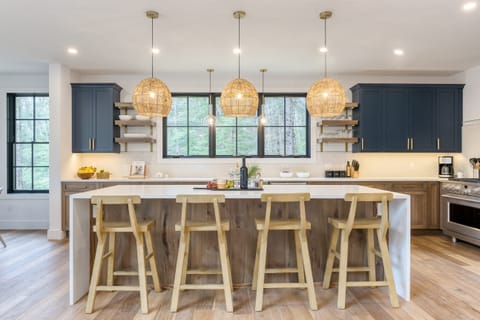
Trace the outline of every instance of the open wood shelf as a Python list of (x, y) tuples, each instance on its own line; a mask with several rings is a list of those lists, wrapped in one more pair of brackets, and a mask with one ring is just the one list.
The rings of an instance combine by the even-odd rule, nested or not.
[(116, 108), (121, 109), (134, 109), (133, 107), (133, 103), (131, 102), (116, 102), (115, 105)]
[(120, 138), (115, 138), (115, 142), (120, 143), (155, 143), (156, 141), (157, 140), (151, 137), (127, 137), (129, 138), (123, 137), (118, 137)]
[(358, 120), (343, 119), (341, 120), (322, 120), (322, 122), (317, 123), (317, 125), (318, 127), (323, 126), (354, 126), (358, 125)]
[(137, 126), (139, 127), (144, 126), (148, 126), (152, 127), (156, 126), (156, 122), (155, 122), (151, 120), (115, 120), (115, 125), (121, 126)]
[(345, 138), (341, 137), (338, 137), (334, 138), (321, 138), (316, 141), (319, 143), (357, 143), (358, 141), (358, 137), (347, 137)]
[(345, 105), (345, 109), (351, 109), (349, 110), (357, 108), (359, 104), (356, 102), (347, 102)]

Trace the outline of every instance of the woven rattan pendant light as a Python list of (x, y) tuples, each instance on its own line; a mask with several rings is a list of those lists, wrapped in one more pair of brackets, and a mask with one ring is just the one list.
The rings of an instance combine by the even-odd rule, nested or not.
[(240, 58), (241, 54), (240, 45), (240, 20), (247, 14), (243, 11), (235, 11), (233, 14), (234, 18), (238, 20), (238, 77), (227, 84), (222, 91), (220, 99), (220, 104), (225, 116), (240, 117), (251, 117), (256, 115), (258, 107), (258, 94), (253, 84), (246, 80), (240, 78)]
[(137, 114), (152, 117), (166, 117), (170, 111), (172, 103), (171, 93), (168, 87), (160, 80), (153, 77), (153, 62), (154, 58), (153, 45), (153, 20), (158, 18), (158, 12), (154, 11), (147, 11), (146, 14), (147, 18), (151, 19), (152, 27), (152, 40), (151, 77), (143, 80), (136, 86), (132, 98), (133, 106)]
[(320, 13), (320, 19), (324, 20), (324, 30), (325, 34), (324, 43), (324, 50), (321, 50), (325, 53), (324, 60), (324, 78), (314, 83), (307, 92), (307, 109), (312, 117), (330, 117), (338, 115), (342, 112), (345, 106), (346, 99), (344, 90), (340, 83), (337, 80), (327, 77), (327, 35), (326, 22), (332, 15), (332, 11), (324, 11)]

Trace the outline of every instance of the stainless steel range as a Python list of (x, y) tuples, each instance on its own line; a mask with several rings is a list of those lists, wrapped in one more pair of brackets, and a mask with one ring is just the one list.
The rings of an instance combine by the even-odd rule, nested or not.
[(474, 244), (480, 246), (480, 179), (472, 178), (463, 178), (461, 179), (451, 179), (441, 183), (441, 227), (444, 233), (452, 237), (452, 241), (455, 242), (457, 238)]

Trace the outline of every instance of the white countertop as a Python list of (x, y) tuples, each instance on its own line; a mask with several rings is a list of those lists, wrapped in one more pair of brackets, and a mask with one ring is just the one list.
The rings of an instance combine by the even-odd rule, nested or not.
[[(327, 182), (362, 181), (360, 182), (369, 181), (375, 182), (378, 181), (444, 181), (448, 180), (447, 178), (431, 177), (371, 177), (349, 178), (330, 178), (320, 177), (298, 178), (263, 177), (263, 180), (267, 182), (282, 182), (286, 183), (290, 182), (294, 183), (303, 182)], [(108, 179), (81, 179), (77, 178), (67, 179), (63, 179), (62, 182), (84, 182), (88, 183), (105, 182), (128, 182), (134, 184), (140, 182), (150, 182), (175, 183), (179, 182), (204, 183), (215, 178), (187, 178), (183, 177), (175, 178), (155, 178), (135, 179), (131, 179), (124, 177), (115, 177)]]
[[(370, 193), (379, 192), (379, 189), (371, 188), (363, 186), (353, 185), (265, 185), (263, 191), (257, 190), (238, 190), (233, 191), (223, 190), (216, 190), (194, 189), (194, 187), (203, 187), (203, 185), (139, 185), (129, 184), (127, 185), (120, 185), (79, 193), (69, 196), (73, 199), (89, 199), (95, 195), (115, 195), (119, 196), (126, 195), (137, 195), (144, 199), (173, 199), (180, 194), (208, 194), (217, 193), (224, 194), (226, 199), (259, 199), (262, 193), (284, 193), (309, 192), (312, 199), (343, 199), (346, 193)], [(408, 195), (398, 193), (394, 193), (394, 199), (408, 199)]]

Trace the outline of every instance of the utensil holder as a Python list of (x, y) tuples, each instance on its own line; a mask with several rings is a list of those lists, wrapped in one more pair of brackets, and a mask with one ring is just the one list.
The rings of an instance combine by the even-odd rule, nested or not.
[(354, 171), (356, 170), (352, 171), (352, 176), (351, 174), (352, 178), (358, 178), (359, 176), (359, 171)]

